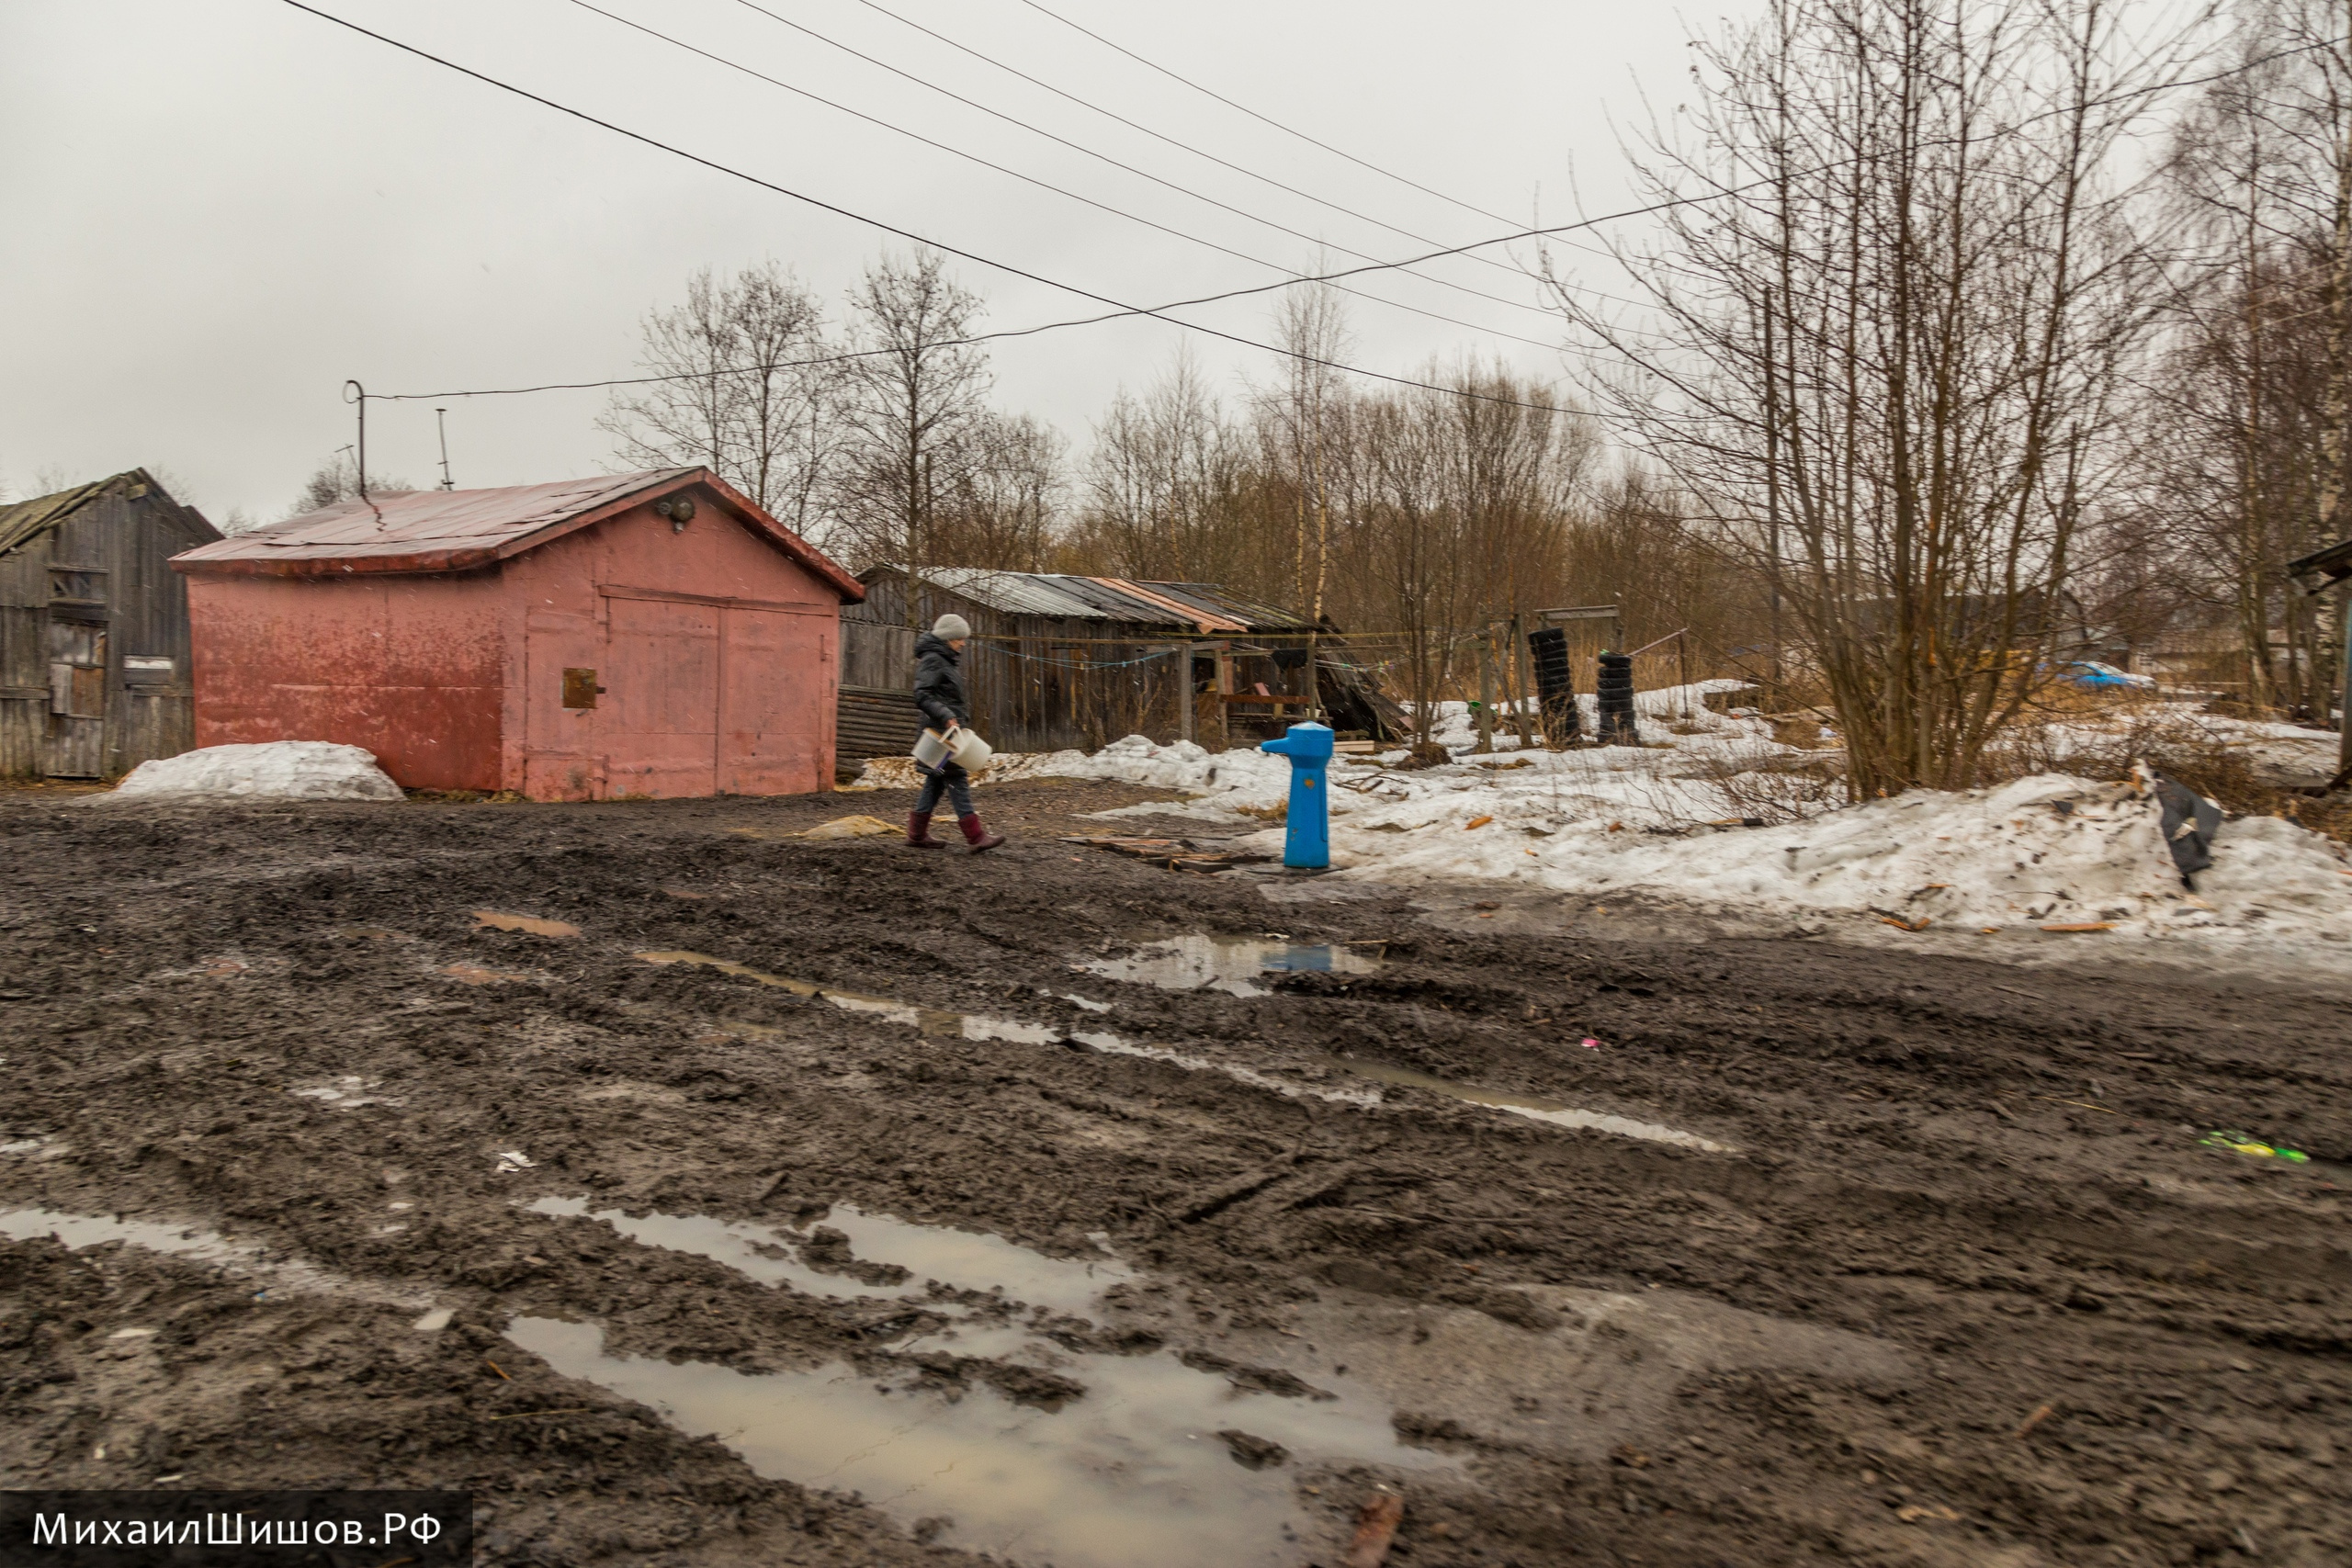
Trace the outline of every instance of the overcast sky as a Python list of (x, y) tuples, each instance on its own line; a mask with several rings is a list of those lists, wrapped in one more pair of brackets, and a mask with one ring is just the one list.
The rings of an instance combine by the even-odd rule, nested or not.
[[(308, 473), (353, 436), (345, 378), (381, 393), (491, 388), (629, 374), (642, 313), (676, 299), (692, 270), (779, 259), (834, 305), (888, 235), (644, 146), (270, 0), (0, 0), (0, 483), (20, 495), (139, 465), (164, 469), (213, 516), (279, 517)], [(1072, 200), (690, 53), (570, 0), (314, 0), (320, 8), (679, 148), (949, 245), (1131, 303), (1158, 302), (1311, 269), (1318, 241), (1335, 261), (1413, 254), (1422, 235), (1451, 244), (1617, 206), (1627, 190), (1619, 131), (1671, 108), (1687, 78), (1685, 39), (1753, 0), (1717, 0), (1682, 12), (1615, 1), (1194, 0), (1182, 6), (1046, 0), (1056, 12), (1197, 83), (1453, 199), (1441, 199), (1312, 146), (1125, 58), (1020, 0), (597, 0), (596, 6), (933, 141), (1257, 259), (1244, 260)], [(1362, 287), (1471, 326), (1352, 300), (1355, 364), (1396, 372), (1469, 346), (1556, 378), (1558, 329), (1524, 277), (1464, 259), (1430, 270), (1500, 299), (1390, 273)], [(996, 348), (997, 401), (1049, 418), (1079, 445), (1113, 391), (1151, 380), (1185, 335), (1219, 387), (1271, 372), (1267, 355), (1153, 321), (1048, 333)], [(460, 487), (548, 480), (607, 467), (599, 391), (447, 400), (449, 461)], [(370, 468), (422, 485), (438, 481), (433, 403), (370, 404)], [(1084, 299), (969, 262), (953, 264), (1000, 328), (1090, 313)], [(878, 6), (1232, 164), (1390, 225), (1363, 221), (1129, 130), (892, 20)], [(784, 24), (779, 17), (1085, 147), (1280, 226), (1250, 220), (966, 107)], [(1268, 298), (1200, 309), (1199, 321), (1262, 339)], [(1612, 287), (1606, 262), (1564, 249), (1566, 269)]]

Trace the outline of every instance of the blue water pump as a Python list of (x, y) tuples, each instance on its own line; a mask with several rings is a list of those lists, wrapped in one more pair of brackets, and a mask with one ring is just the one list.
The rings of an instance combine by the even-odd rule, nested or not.
[(1300, 869), (1328, 869), (1329, 863), (1327, 767), (1334, 752), (1334, 731), (1321, 723), (1292, 724), (1284, 737), (1261, 743), (1260, 751), (1287, 756), (1293, 768), (1286, 816), (1284, 866)]

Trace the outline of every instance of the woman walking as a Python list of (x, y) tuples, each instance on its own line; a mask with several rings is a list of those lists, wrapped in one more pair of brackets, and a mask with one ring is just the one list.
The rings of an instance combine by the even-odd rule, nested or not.
[[(971, 633), (967, 622), (958, 615), (945, 614), (916, 643), (917, 666), (912, 696), (929, 726), (952, 743), (956, 731), (970, 716), (960, 674), (960, 654)], [(966, 840), (974, 852), (1001, 845), (1003, 839), (986, 830), (972, 807), (968, 773), (949, 756), (933, 768), (922, 768), (927, 780), (908, 824), (907, 842), (923, 848), (945, 847), (944, 841), (930, 836), (930, 823), (944, 794), (952, 803)]]

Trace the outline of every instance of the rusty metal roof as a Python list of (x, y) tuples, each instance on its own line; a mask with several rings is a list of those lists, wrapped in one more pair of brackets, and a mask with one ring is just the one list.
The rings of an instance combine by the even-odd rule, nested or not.
[(298, 576), (460, 571), (493, 564), (677, 490), (697, 485), (706, 489), (757, 533), (822, 579), (847, 601), (863, 599), (864, 590), (854, 578), (703, 467), (668, 468), (542, 484), (479, 490), (379, 492), (367, 500), (354, 499), (181, 553), (171, 563), (184, 572)]
[(1256, 633), (1307, 632), (1315, 629), (1313, 623), (1295, 614), (1239, 597), (1216, 585), (1194, 582), (1145, 581), (1137, 585), (1160, 597), (1230, 621)]

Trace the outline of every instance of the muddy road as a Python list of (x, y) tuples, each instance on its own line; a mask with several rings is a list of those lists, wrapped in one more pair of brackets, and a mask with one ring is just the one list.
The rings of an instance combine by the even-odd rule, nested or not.
[[(1147, 798), (1125, 787), (1047, 781), (983, 796), (1011, 845), (989, 856), (789, 835), (844, 812), (900, 813), (895, 795), (576, 807), (86, 805), (51, 791), (0, 801), (0, 1485), (469, 1488), (490, 1563), (1249, 1565), (1337, 1564), (1361, 1504), (1385, 1486), (1406, 1498), (1394, 1564), (2340, 1564), (2352, 1534), (2352, 1015), (2340, 992), (2154, 971), (2032, 969), (1789, 939), (1714, 938), (1585, 909), (1480, 911), (1481, 897), (1160, 870), (1057, 841), (1085, 812)], [(2321, 1156), (2301, 1167), (2199, 1144), (2223, 1127)]]

